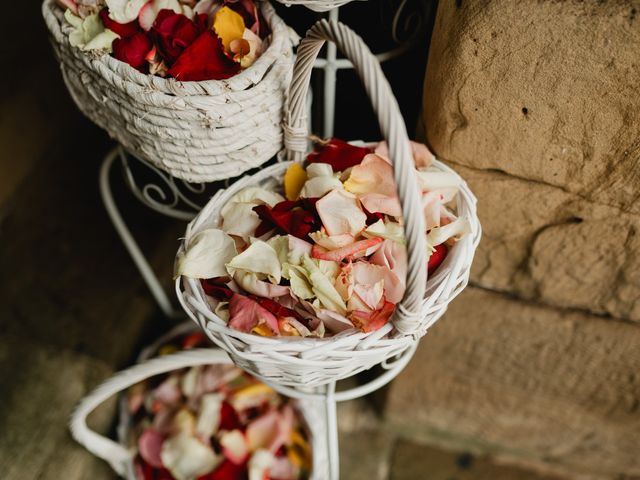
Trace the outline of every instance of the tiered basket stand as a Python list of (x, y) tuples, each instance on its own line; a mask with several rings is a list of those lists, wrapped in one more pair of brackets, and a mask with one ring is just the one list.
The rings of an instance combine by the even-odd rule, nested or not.
[[(176, 310), (124, 220), (115, 200), (111, 187), (111, 172), (115, 163), (120, 165), (126, 184), (138, 199), (153, 210), (168, 217), (180, 220), (191, 220), (203, 206), (193, 198), (205, 190), (206, 186), (202, 184), (191, 184), (174, 178), (148, 163), (128, 155), (123, 148), (117, 146), (104, 158), (100, 172), (100, 189), (105, 207), (115, 228), (163, 313), (169, 318), (183, 318), (183, 310)], [(325, 447), (321, 457), (328, 458), (328, 479), (335, 480), (339, 479), (339, 463), (338, 430), (336, 407), (337, 402), (350, 401), (374, 392), (388, 383), (400, 373), (411, 359), (417, 347), (417, 340), (402, 354), (393, 360), (381, 363), (383, 373), (373, 380), (356, 388), (337, 392), (335, 382), (325, 386), (310, 389), (288, 387), (272, 383), (272, 387), (284, 395), (310, 402), (322, 402), (326, 420), (325, 439), (316, 439), (315, 449)], [(324, 71), (323, 120), (322, 136), (333, 136), (337, 69), (354, 68), (347, 59), (338, 59), (336, 45), (329, 42), (325, 59), (317, 59), (315, 67)], [(155, 178), (154, 183), (140, 184), (131, 166), (133, 162), (143, 165)], [(381, 62), (397, 57), (411, 46), (406, 44), (377, 56)], [(330, 9), (332, 4), (345, 2), (323, 2), (327, 4), (313, 9), (328, 12), (329, 20), (338, 20), (339, 8)], [(83, 417), (99, 403), (94, 399), (80, 412), (83, 416), (78, 428), (86, 428)], [(406, 0), (402, 0), (397, 15), (401, 15)], [(300, 2), (283, 0), (283, 3), (295, 4)], [(84, 435), (96, 434), (82, 429)], [(159, 362), (159, 370), (165, 368)], [(107, 448), (115, 448), (110, 443)], [(395, 18), (394, 25), (399, 21)]]

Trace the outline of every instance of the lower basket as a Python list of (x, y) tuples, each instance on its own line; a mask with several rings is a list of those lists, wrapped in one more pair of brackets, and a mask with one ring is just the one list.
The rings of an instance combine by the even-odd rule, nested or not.
[[(118, 443), (89, 429), (86, 423), (88, 414), (110, 397), (124, 391), (129, 387), (154, 376), (185, 368), (202, 365), (221, 364), (232, 364), (226, 353), (216, 349), (202, 348), (182, 351), (154, 358), (162, 345), (193, 333), (195, 324), (182, 324), (144, 350), (139, 357), (139, 363), (116, 374), (98, 387), (80, 402), (71, 419), (70, 426), (73, 437), (95, 455), (107, 461), (118, 474), (129, 480), (140, 480), (136, 473), (135, 460), (135, 452), (128, 448), (128, 440), (133, 420), (129, 414), (123, 399), (120, 404), (120, 415), (118, 425)], [(309, 478), (316, 480), (328, 478), (328, 455), (325, 443), (327, 419), (323, 402), (315, 400), (294, 400), (294, 406), (303, 417), (310, 440), (312, 452), (312, 472)]]

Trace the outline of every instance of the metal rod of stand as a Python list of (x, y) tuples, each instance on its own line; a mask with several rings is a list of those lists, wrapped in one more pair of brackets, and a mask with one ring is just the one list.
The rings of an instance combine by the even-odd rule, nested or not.
[(174, 309), (172, 304), (131, 233), (121, 215), (114, 200), (110, 186), (109, 175), (114, 162), (118, 156), (118, 150), (115, 149), (104, 158), (100, 171), (99, 180), (101, 196), (106, 210), (110, 218), (113, 225), (143, 278), (151, 293), (164, 315), (170, 318), (176, 318), (180, 317)]
[(325, 402), (327, 425), (327, 449), (329, 460), (330, 480), (339, 480), (340, 473), (339, 441), (337, 411), (337, 404), (335, 398), (336, 383), (333, 382), (326, 386), (325, 397)]

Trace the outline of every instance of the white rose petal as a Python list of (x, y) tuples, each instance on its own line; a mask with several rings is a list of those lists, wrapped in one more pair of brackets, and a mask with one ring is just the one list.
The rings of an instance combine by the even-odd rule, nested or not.
[(174, 278), (183, 275), (187, 277), (198, 279), (204, 279), (218, 277), (227, 275), (225, 264), (232, 260), (237, 254), (235, 243), (231, 237), (221, 230), (217, 229), (206, 229), (196, 234), (187, 244), (185, 250), (180, 251), (176, 259), (176, 265)]

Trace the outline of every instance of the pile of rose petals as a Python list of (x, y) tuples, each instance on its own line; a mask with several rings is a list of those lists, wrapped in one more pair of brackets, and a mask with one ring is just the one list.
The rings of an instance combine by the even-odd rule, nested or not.
[(197, 81), (226, 79), (251, 66), (263, 51), (263, 40), (267, 33), (266, 25), (253, 0), (57, 0), (62, 7), (66, 8), (65, 17), (69, 25), (69, 37), (71, 45), (89, 51), (109, 52), (116, 58), (143, 72), (164, 77), (172, 77), (182, 81)]
[[(232, 328), (265, 336), (328, 336), (354, 327), (364, 332), (377, 330), (388, 322), (404, 294), (407, 263), (402, 213), (386, 143), (381, 143), (374, 148), (358, 147), (336, 139), (318, 143), (315, 151), (308, 156), (306, 166), (292, 164), (284, 175), (282, 192), (278, 193), (258, 187), (243, 188), (221, 210), (221, 227), (202, 230), (190, 239), (176, 261), (176, 274), (200, 280), (211, 309)], [(456, 198), (461, 182), (457, 175), (431, 167), (433, 156), (424, 145), (412, 143), (416, 182), (421, 191), (428, 247), (424, 257), (430, 275), (434, 274), (447, 255), (451, 246), (470, 230), (468, 219), (455, 216)]]
[[(130, 431), (132, 444), (136, 450), (136, 475), (141, 480), (294, 480), (310, 478), (311, 451), (297, 411), (273, 390), (232, 365), (219, 364), (179, 370), (165, 376), (157, 377), (131, 387), (127, 395), (127, 405), (135, 426)], [(190, 348), (206, 342), (202, 334), (193, 334), (181, 340), (181, 345), (166, 345), (160, 349), (160, 353), (169, 353), (181, 348)]]

